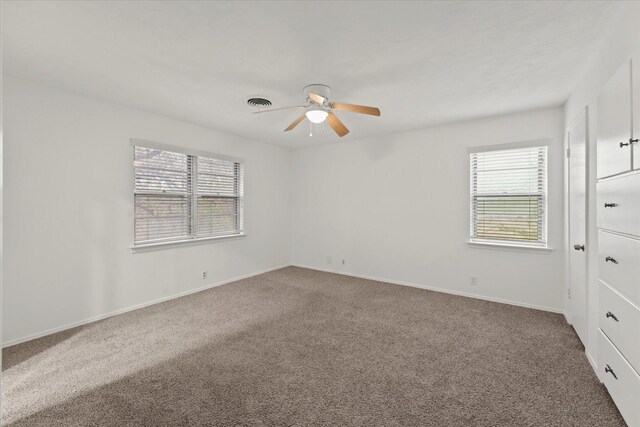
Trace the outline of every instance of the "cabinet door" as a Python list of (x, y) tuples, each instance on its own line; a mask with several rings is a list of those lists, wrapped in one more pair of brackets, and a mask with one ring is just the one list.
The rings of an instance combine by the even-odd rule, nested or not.
[(631, 60), (629, 60), (615, 73), (603, 88), (598, 97), (598, 123), (597, 154), (598, 178), (610, 176), (631, 170), (632, 165), (630, 140), (632, 123), (631, 100)]

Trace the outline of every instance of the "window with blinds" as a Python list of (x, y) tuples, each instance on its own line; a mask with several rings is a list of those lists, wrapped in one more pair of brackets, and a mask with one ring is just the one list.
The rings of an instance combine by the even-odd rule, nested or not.
[(134, 241), (135, 245), (188, 240), (242, 234), (243, 167), (242, 162), (189, 154), (139, 146), (134, 146), (134, 171), (135, 179), (134, 196), (135, 214)]
[(547, 146), (542, 146), (476, 152), (470, 153), (470, 168), (471, 242), (482, 243), (514, 244), (525, 246), (546, 247), (547, 243), (546, 225), (547, 221)]

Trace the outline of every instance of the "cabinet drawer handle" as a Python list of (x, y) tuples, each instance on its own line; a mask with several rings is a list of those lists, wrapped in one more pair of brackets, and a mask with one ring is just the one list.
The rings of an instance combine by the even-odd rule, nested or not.
[(579, 250), (583, 251), (585, 250), (585, 246), (583, 245), (578, 244), (574, 245), (574, 250), (580, 251)]
[(618, 206), (618, 204), (616, 203), (605, 203), (604, 206), (606, 208), (613, 208)]
[(605, 258), (605, 262), (612, 262), (614, 264), (618, 264), (618, 261), (612, 257), (608, 256)]
[(605, 373), (611, 373), (616, 380), (618, 379), (616, 375), (613, 370), (612, 370), (608, 364), (607, 364), (605, 368)]
[(606, 318), (611, 318), (617, 322), (619, 322), (618, 318), (612, 313), (610, 311), (606, 313)]
[(628, 143), (626, 143), (620, 142), (620, 148), (622, 148), (626, 146), (630, 146), (632, 143), (640, 141), (639, 139), (632, 139), (630, 138)]

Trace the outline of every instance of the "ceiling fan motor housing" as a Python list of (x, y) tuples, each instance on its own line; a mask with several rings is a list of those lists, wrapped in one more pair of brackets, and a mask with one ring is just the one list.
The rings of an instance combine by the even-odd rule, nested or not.
[(322, 84), (314, 84), (306, 86), (303, 90), (303, 93), (308, 97), (309, 92), (311, 92), (321, 96), (325, 98), (325, 99), (329, 99), (331, 95), (331, 89), (329, 86)]

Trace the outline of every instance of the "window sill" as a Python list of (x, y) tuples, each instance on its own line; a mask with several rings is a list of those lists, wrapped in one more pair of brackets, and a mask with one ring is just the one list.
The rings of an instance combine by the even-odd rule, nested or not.
[(201, 238), (162, 242), (144, 244), (132, 245), (130, 247), (133, 253), (150, 251), (182, 246), (207, 243), (214, 241), (241, 238), (246, 236), (245, 232), (244, 233), (234, 234)]
[(532, 246), (522, 245), (511, 243), (487, 242), (482, 242), (469, 240), (468, 243), (472, 248), (477, 249), (485, 249), (496, 250), (509, 251), (520, 252), (543, 253), (548, 253), (554, 250), (552, 247)]

